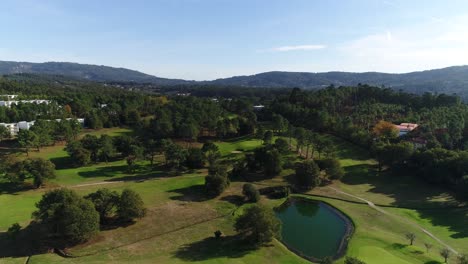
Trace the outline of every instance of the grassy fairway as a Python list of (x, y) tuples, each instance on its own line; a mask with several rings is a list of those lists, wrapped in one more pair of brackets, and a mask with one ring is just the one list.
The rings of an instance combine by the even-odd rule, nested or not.
[[(107, 263), (111, 262), (128, 263), (228, 263), (308, 263), (286, 249), (280, 242), (274, 241), (270, 246), (257, 249), (246, 248), (239, 244), (232, 227), (235, 216), (241, 212), (236, 210), (243, 182), (233, 182), (221, 197), (208, 200), (203, 194), (203, 187), (206, 170), (200, 170), (174, 177), (161, 168), (151, 169), (146, 162), (142, 162), (137, 170), (130, 173), (124, 161), (114, 161), (81, 168), (57, 167), (57, 178), (49, 184), (49, 188), (64, 186), (71, 188), (83, 195), (103, 187), (119, 191), (127, 187), (139, 192), (149, 210), (149, 215), (133, 225), (104, 231), (92, 241), (69, 250), (80, 258), (65, 259), (53, 254), (38, 254), (31, 257), (29, 263)], [(468, 209), (443, 208), (457, 203), (448, 192), (424, 184), (411, 176), (397, 176), (386, 173), (377, 175), (374, 162), (365, 151), (339, 139), (333, 138), (338, 146), (338, 155), (346, 171), (346, 175), (342, 181), (333, 183), (334, 187), (382, 205), (420, 208), (422, 209), (383, 208), (393, 216), (385, 215), (364, 204), (342, 201), (337, 199), (356, 200), (325, 187), (316, 188), (308, 194), (329, 196), (337, 198), (313, 197), (326, 201), (350, 216), (357, 228), (349, 244), (348, 255), (355, 256), (369, 263), (397, 264), (420, 263), (434, 264), (443, 262), (438, 253), (441, 247), (432, 239), (415, 227), (414, 222), (422, 226), (459, 251), (468, 253), (468, 231), (465, 224), (468, 215)], [(0, 219), (0, 230), (6, 230), (11, 224), (18, 222), (24, 226), (29, 223), (36, 204), (46, 189), (0, 193), (0, 205), (2, 212)], [(233, 151), (250, 151), (261, 145), (261, 140), (245, 137), (217, 143), (224, 157), (229, 158), (237, 155)], [(62, 145), (46, 148), (30, 154), (52, 159), (59, 165), (69, 162)], [(0, 263), (24, 263), (25, 256), (8, 256), (9, 241), (0, 241), (0, 256), (8, 258), (0, 259)], [(278, 177), (258, 182), (258, 187), (265, 185), (286, 185), (286, 177), (294, 172), (288, 168)], [(409, 246), (404, 235), (408, 232), (414, 232), (417, 238), (414, 246)], [(109, 133), (116, 135), (130, 131), (116, 129), (91, 132), (96, 134)], [(262, 202), (273, 208), (284, 200), (270, 200), (263, 196)], [(224, 233), (224, 238), (215, 241), (212, 233), (219, 229)], [(423, 242), (433, 243), (434, 247), (428, 254), (424, 249)], [(294, 161), (297, 157), (290, 155), (284, 159)]]

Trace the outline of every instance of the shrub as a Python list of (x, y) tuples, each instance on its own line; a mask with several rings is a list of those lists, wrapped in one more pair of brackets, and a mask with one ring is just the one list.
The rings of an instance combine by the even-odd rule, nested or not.
[(248, 202), (255, 202), (259, 201), (260, 197), (260, 193), (259, 192), (252, 184), (248, 183), (247, 183), (243, 185), (243, 194), (247, 199)]
[(141, 198), (139, 194), (134, 191), (130, 189), (124, 189), (120, 197), (118, 205), (117, 214), (120, 219), (124, 221), (132, 221), (136, 218), (141, 218), (145, 216), (147, 211)]

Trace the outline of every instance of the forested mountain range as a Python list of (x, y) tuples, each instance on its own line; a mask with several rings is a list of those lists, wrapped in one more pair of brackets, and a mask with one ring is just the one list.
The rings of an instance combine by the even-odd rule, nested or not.
[(353, 86), (360, 83), (376, 86), (383, 86), (414, 93), (420, 93), (429, 92), (434, 93), (459, 94), (463, 99), (468, 99), (468, 66), (457, 66), (439, 69), (399, 74), (394, 74), (374, 72), (357, 73), (347, 72), (330, 72), (320, 73), (298, 72), (288, 72), (274, 71), (245, 76), (237, 76), (209, 81), (192, 81), (162, 78), (136, 71), (123, 68), (63, 62), (55, 62), (37, 63), (0, 61), (0, 75), (24, 73), (59, 75), (100, 82), (122, 82), (145, 83), (157, 86), (190, 85), (210, 85), (256, 87), (266, 87), (277, 88), (281, 87), (320, 88), (331, 85), (340, 86)]

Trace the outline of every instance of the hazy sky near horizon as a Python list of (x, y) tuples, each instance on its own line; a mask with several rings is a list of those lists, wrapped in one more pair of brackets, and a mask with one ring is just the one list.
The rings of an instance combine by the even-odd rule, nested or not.
[(337, 70), (360, 72), (364, 71), (405, 72), (468, 64), (468, 0), (252, 0), (155, 0), (151, 1), (87, 0), (2, 0), (0, 11), (0, 60), (41, 62), (50, 61), (67, 61), (130, 68), (161, 77), (203, 80), (270, 71), (295, 71), (318, 72)]

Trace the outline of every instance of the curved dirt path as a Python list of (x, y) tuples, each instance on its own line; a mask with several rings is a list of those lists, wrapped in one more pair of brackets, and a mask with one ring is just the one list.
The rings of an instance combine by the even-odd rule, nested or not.
[(354, 195), (349, 193), (347, 193), (336, 188), (332, 187), (329, 186), (328, 188), (333, 190), (338, 193), (357, 199), (362, 201), (368, 204), (368, 206), (374, 209), (383, 214), (397, 218), (404, 221), (409, 224), (419, 229), (424, 233), (452, 252), (456, 255), (459, 255), (458, 251), (457, 251), (430, 232), (424, 228), (417, 224), (409, 220), (399, 216), (392, 214), (377, 206), (372, 202), (363, 198)]

